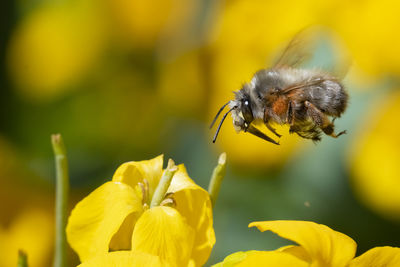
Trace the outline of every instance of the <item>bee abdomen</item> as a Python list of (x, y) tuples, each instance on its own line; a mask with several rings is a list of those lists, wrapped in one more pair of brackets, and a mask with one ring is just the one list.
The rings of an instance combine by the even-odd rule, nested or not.
[(331, 116), (338, 117), (345, 111), (347, 104), (348, 99), (348, 95), (344, 88), (342, 84), (337, 81), (333, 80), (326, 80), (318, 85), (310, 88), (309, 93), (309, 98), (310, 102), (314, 104), (318, 109), (322, 111), (326, 114)]

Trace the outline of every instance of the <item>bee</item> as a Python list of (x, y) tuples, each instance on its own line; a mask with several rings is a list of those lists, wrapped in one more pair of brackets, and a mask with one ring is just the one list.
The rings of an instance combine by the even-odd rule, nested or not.
[(302, 138), (310, 139), (315, 142), (320, 141), (322, 133), (332, 137), (336, 138), (347, 132), (345, 130), (335, 134), (334, 120), (341, 116), (346, 109), (349, 97), (339, 77), (320, 69), (307, 69), (297, 67), (310, 56), (309, 52), (311, 45), (305, 45), (307, 38), (311, 40), (304, 32), (299, 32), (288, 45), (281, 56), (271, 68), (257, 71), (249, 83), (245, 83), (240, 90), (234, 92), (235, 97), (220, 108), (209, 128), (211, 128), (225, 107), (229, 106), (229, 111), (225, 113), (219, 124), (213, 139), (214, 144), (222, 125), (228, 114), (232, 114), (234, 129), (238, 132), (242, 131), (247, 132), (274, 144), (279, 146), (279, 143), (258, 129), (255, 125), (262, 123), (278, 138), (282, 137), (270, 124), (290, 125), (289, 133), (295, 133)]

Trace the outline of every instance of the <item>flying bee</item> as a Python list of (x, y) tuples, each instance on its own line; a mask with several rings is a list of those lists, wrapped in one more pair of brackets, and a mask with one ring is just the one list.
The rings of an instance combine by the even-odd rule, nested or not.
[(222, 125), (227, 115), (231, 112), (234, 127), (237, 132), (244, 131), (252, 134), (274, 144), (280, 144), (254, 126), (262, 122), (277, 138), (282, 137), (270, 124), (290, 125), (289, 133), (295, 133), (301, 137), (315, 141), (321, 141), (321, 132), (335, 138), (347, 132), (345, 130), (335, 134), (334, 120), (342, 115), (346, 108), (348, 101), (348, 94), (340, 80), (339, 76), (334, 75), (329, 72), (318, 69), (307, 69), (297, 67), (303, 62), (310, 57), (309, 52), (311, 48), (310, 43), (311, 38), (301, 31), (288, 45), (281, 56), (271, 68), (258, 70), (249, 83), (244, 84), (240, 90), (235, 92), (235, 99), (230, 101), (221, 107), (211, 124), (210, 129), (220, 114), (227, 105), (230, 109), (224, 115), (218, 127), (213, 140), (215, 142)]

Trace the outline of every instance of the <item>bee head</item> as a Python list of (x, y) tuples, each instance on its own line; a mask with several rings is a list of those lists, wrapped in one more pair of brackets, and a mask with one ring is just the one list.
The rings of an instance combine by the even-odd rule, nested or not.
[(245, 84), (240, 91), (235, 92), (235, 100), (231, 101), (230, 107), (235, 109), (232, 110), (233, 123), (236, 131), (246, 130), (250, 124), (254, 119), (251, 100), (250, 95), (250, 90), (249, 85)]
[(250, 124), (254, 119), (253, 113), (251, 107), (252, 105), (250, 97), (250, 88), (246, 83), (239, 91), (235, 92), (235, 99), (230, 101), (222, 106), (216, 115), (210, 126), (211, 129), (218, 117), (222, 111), (226, 106), (229, 106), (229, 111), (224, 114), (219, 124), (213, 139), (213, 142), (215, 142), (222, 125), (227, 115), (232, 112), (233, 121), (234, 127), (237, 132), (242, 131), (247, 131)]

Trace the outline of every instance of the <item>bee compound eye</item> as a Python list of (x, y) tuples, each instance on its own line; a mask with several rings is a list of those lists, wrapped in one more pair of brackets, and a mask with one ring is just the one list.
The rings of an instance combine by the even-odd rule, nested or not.
[(247, 100), (243, 103), (247, 106), (249, 105), (249, 102)]

